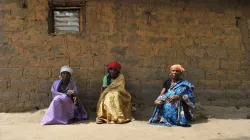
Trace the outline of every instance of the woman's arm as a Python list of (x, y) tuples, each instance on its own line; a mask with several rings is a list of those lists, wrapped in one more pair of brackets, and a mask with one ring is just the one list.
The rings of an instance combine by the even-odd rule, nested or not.
[(165, 94), (170, 87), (171, 85), (171, 79), (166, 79), (168, 80), (165, 80), (162, 86), (162, 89), (160, 95), (161, 95)]
[(165, 101), (159, 100), (159, 97), (165, 94), (166, 90), (166, 88), (162, 88), (161, 92), (157, 99), (154, 101), (155, 105), (158, 105), (156, 106), (163, 104), (164, 102)]
[(73, 84), (73, 91), (74, 91), (73, 95), (77, 95), (78, 94), (78, 90), (77, 86), (75, 82), (71, 83)]
[(103, 80), (103, 84), (101, 90), (102, 93), (108, 86), (107, 83), (107, 76), (104, 76)]
[(160, 95), (162, 95), (166, 93), (166, 88), (162, 88)]
[(102, 87), (101, 90), (102, 93), (106, 88), (107, 87)]
[(62, 95), (65, 94), (57, 91), (57, 86), (55, 82), (54, 82), (51, 88), (51, 90), (53, 98), (58, 95)]
[(74, 83), (76, 82), (69, 83), (72, 84), (70, 86), (70, 90), (69, 90), (66, 92), (72, 96), (77, 96), (78, 92), (78, 89), (76, 84)]

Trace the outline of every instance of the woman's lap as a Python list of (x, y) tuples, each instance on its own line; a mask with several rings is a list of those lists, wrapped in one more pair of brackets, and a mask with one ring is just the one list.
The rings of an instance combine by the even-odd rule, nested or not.
[[(168, 102), (160, 106), (156, 107), (155, 110), (155, 111), (151, 119), (150, 118), (150, 123), (152, 124), (156, 124), (169, 126), (180, 125), (185, 125), (187, 124), (187, 120), (185, 116), (184, 112), (181, 105), (180, 107), (176, 104), (172, 104)], [(178, 110), (181, 109), (180, 111)], [(179, 113), (181, 114), (178, 114)]]

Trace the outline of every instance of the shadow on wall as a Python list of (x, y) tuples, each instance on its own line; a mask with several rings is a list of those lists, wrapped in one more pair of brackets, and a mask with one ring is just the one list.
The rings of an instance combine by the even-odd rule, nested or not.
[(243, 42), (245, 53), (245, 65), (249, 66), (250, 64), (249, 65), (250, 55), (250, 34), (249, 30), (250, 31), (249, 27), (250, 27), (248, 24), (249, 24), (247, 20), (242, 18), (243, 17), (235, 17), (236, 21), (236, 26), (240, 29), (241, 37)]

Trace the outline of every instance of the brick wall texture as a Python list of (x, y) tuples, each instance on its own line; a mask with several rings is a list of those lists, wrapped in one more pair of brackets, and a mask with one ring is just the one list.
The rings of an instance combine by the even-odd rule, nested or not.
[(163, 82), (169, 75), (169, 68), (172, 64), (179, 63), (183, 65), (186, 70), (184, 78), (191, 81), (196, 88), (195, 92), (196, 100), (204, 105), (229, 106), (250, 106), (250, 63), (248, 59), (250, 54), (250, 44), (243, 43), (243, 39), (250, 38), (249, 34), (243, 33), (236, 25), (235, 17), (242, 17), (246, 21), (245, 28), (250, 31), (250, 5), (248, 1), (226, 0), (135, 0), (98, 1), (90, 0), (86, 2), (86, 9), (83, 14), (86, 14), (85, 32), (81, 34), (68, 34), (52, 36), (48, 34), (48, 0), (27, 0), (27, 7), (23, 8), (22, 0), (0, 0), (0, 112), (19, 112), (48, 107), (51, 100), (50, 88), (53, 81), (58, 79), (60, 67), (64, 65), (70, 65), (75, 72), (73, 77), (77, 82), (80, 91), (80, 97), (86, 107), (94, 111), (99, 96), (103, 78), (108, 62), (116, 60), (122, 65), (122, 71), (125, 76), (127, 89), (133, 95), (133, 102), (139, 105), (153, 105), (154, 100), (160, 92)]

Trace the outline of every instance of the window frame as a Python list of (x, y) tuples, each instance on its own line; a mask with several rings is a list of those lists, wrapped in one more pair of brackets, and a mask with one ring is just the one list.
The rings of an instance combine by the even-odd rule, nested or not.
[[(84, 2), (82, 3), (76, 4), (72, 3), (64, 4), (57, 5), (52, 3), (49, 3), (48, 14), (48, 34), (53, 35), (70, 34), (81, 34), (85, 33), (86, 29), (86, 3)], [(55, 33), (55, 24), (54, 15), (54, 11), (64, 11), (71, 10), (78, 10), (79, 12), (79, 32), (75, 32), (59, 33)], [(50, 0), (49, 2), (51, 2)]]

